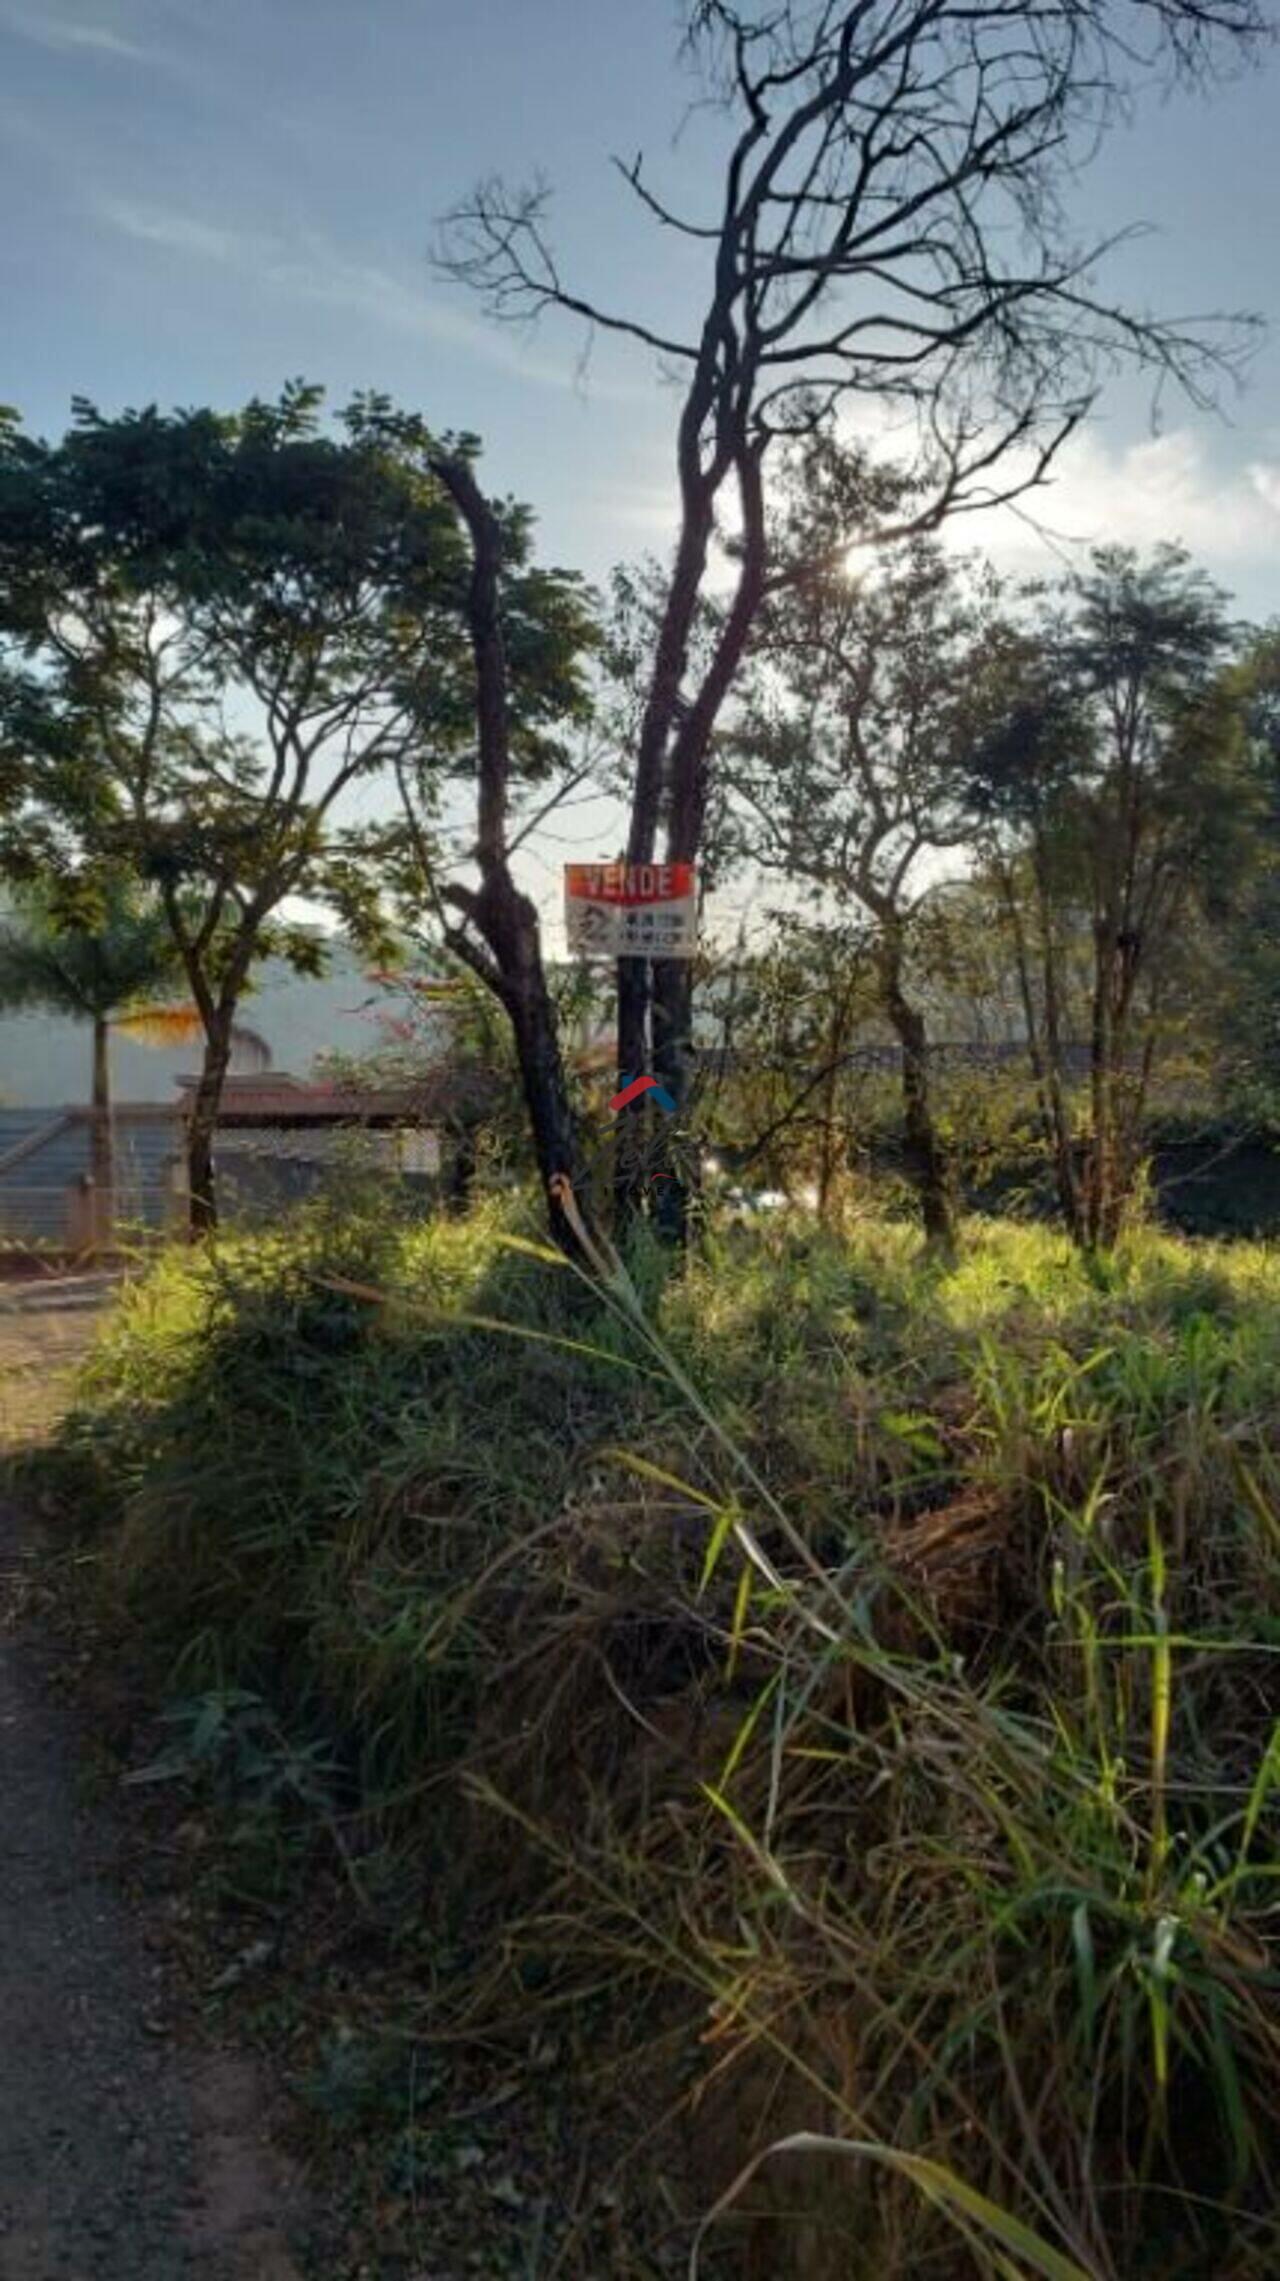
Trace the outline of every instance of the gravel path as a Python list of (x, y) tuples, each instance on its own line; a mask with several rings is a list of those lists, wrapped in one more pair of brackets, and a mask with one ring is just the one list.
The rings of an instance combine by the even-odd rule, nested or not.
[(166, 2038), (157, 1978), (137, 1925), (109, 1876), (113, 1834), (111, 1811), (78, 1804), (75, 1738), (69, 1718), (47, 1683), (54, 1652), (31, 1627), (8, 1620), (22, 1563), (24, 1521), (15, 1508), (0, 1507), (0, 2281), (300, 2281), (285, 2230), (297, 2211), (294, 2184), (263, 2137), (261, 2090), (252, 2061), (232, 2054), (184, 2052)]

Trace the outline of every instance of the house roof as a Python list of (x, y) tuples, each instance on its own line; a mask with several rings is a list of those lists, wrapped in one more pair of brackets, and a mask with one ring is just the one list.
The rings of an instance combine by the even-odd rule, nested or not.
[[(181, 1105), (173, 1102), (133, 1101), (113, 1101), (111, 1108), (112, 1121), (117, 1124), (173, 1123), (181, 1116)], [(76, 1123), (91, 1123), (96, 1115), (93, 1107), (86, 1103), (76, 1103), (54, 1113)]]
[[(416, 1087), (374, 1088), (335, 1083), (306, 1083), (280, 1072), (272, 1071), (226, 1078), (218, 1115), (219, 1127), (270, 1125), (390, 1124), (419, 1123), (440, 1112), (445, 1080), (428, 1076)], [(182, 1113), (189, 1110), (197, 1081), (193, 1076), (178, 1080), (183, 1090)]]

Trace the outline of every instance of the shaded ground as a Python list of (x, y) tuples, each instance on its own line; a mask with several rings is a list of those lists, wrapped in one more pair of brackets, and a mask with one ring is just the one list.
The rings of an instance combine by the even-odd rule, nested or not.
[[(635, 2126), (610, 2118), (619, 2093), (586, 2017), (549, 2042), (532, 2024), (474, 2053), (421, 2018), (423, 1992), (453, 1965), (426, 1927), (414, 1937), (421, 1896), (387, 1894), (375, 1924), (356, 1906), (341, 1863), (313, 1843), (286, 1893), (260, 1895), (232, 1813), (221, 1817), (180, 1784), (118, 1790), (121, 1773), (151, 1760), (165, 1743), (147, 1702), (76, 1611), (75, 1548), (45, 1537), (31, 1498), (7, 1497), (0, 1484), (0, 2281), (388, 2281), (530, 2281), (533, 2275), (636, 2281), (686, 2270), (687, 2229), (663, 2204), (656, 2254), (635, 2240), (623, 2193)], [(0, 1463), (53, 1433), (108, 1288), (0, 1290)], [(625, 2074), (639, 2084), (652, 2061), (632, 2050)], [(648, 2134), (666, 2098), (642, 2108)]]
[[(298, 2281), (288, 2233), (301, 2208), (295, 2182), (265, 2138), (263, 2094), (253, 2060), (224, 2051), (182, 2051), (172, 2038), (164, 1970), (149, 1954), (145, 1922), (127, 1905), (116, 1881), (119, 1832), (112, 1812), (85, 1799), (85, 1756), (58, 1685), (62, 1652), (42, 1636), (27, 1607), (36, 1525), (14, 1502), (0, 1498), (0, 2208), (0, 2281)], [(78, 1290), (63, 1304), (0, 1308), (0, 1447), (29, 1443), (53, 1423), (96, 1316), (90, 1292)]]

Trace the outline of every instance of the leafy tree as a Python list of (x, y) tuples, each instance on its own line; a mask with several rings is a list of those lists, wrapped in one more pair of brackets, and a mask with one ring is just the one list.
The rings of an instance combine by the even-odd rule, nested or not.
[(1229, 904), (1213, 937), (1222, 965), (1214, 1043), (1222, 1096), (1249, 1122), (1280, 1125), (1280, 629), (1272, 627), (1252, 642), (1232, 677), (1253, 762), (1253, 783), (1257, 833), (1246, 868), (1233, 880)]
[[(986, 855), (1001, 895), (1012, 942), (1034, 1075), (1065, 1216), (1078, 1241), (1090, 1249), (1114, 1243), (1140, 1169), (1143, 1120), (1154, 1069), (1176, 1000), (1189, 931), (1197, 916), (1221, 914), (1235, 897), (1260, 845), (1260, 782), (1248, 745), (1238, 680), (1227, 668), (1233, 636), (1222, 595), (1179, 548), (1165, 546), (1144, 563), (1132, 549), (1098, 549), (1087, 573), (1070, 578), (1041, 599), (1031, 616), (988, 643), (986, 671), (971, 687), (977, 768), (973, 787)], [(1088, 1102), (1083, 1148), (1077, 1146), (1071, 1102), (1072, 1028), (1085, 1049)]]
[[(390, 843), (356, 812), (363, 785), (413, 779), (436, 799), (451, 770), (475, 769), (476, 702), (468, 617), (474, 573), (465, 527), (438, 464), (470, 468), (474, 439), (436, 444), (420, 422), (376, 396), (357, 396), (325, 430), (320, 389), (294, 382), (273, 405), (254, 400), (240, 414), (141, 412), (107, 420), (84, 402), (60, 445), (37, 443), (11, 427), (0, 439), (0, 660), (10, 677), (7, 748), (22, 774), (25, 816), (52, 849), (124, 860), (157, 889), (204, 1030), (204, 1058), (188, 1129), (188, 1166), (193, 1230), (215, 1224), (212, 1143), (237, 1008), (256, 962), (274, 951), (305, 969), (323, 961), (323, 945), (281, 916), (287, 898), (306, 895), (331, 901), (359, 941), (387, 950), (379, 877)], [(495, 513), (503, 603), (510, 603), (512, 708), (520, 754), (534, 765), (544, 749), (544, 723), (577, 687), (560, 632), (573, 582), (525, 572), (527, 517), (509, 507)]]

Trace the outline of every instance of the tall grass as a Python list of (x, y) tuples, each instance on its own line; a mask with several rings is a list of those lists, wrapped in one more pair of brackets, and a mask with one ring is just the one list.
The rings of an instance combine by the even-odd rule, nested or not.
[(799, 2276), (1012, 2273), (1259, 2276), (1280, 2267), (1274, 2117), (1280, 2106), (1275, 1874), (1280, 1814), (1280, 1265), (1267, 1251), (1137, 1236), (1100, 1277), (1048, 1232), (975, 1223), (954, 1273), (923, 1260), (902, 1226), (868, 1222), (848, 1247), (802, 1226), (720, 1232), (678, 1281), (649, 1253), (580, 1278), (523, 1240), (511, 1213), (402, 1231), (377, 1214), (317, 1212), (277, 1239), (167, 1261), (129, 1294), (92, 1363), (64, 1445), (101, 1501), (103, 1569), (123, 1618), (188, 1688), (233, 1682), (260, 1692), (286, 1725), (323, 1729), (352, 1768), (353, 1832), (423, 1852), (456, 1922), (461, 1889), (476, 1923), (466, 2015), (494, 2024), (513, 2004), (584, 2005), (622, 2047), (640, 2004), (680, 1989), (687, 2146), (715, 2221), (694, 2260), (724, 2243), (737, 2271)]

